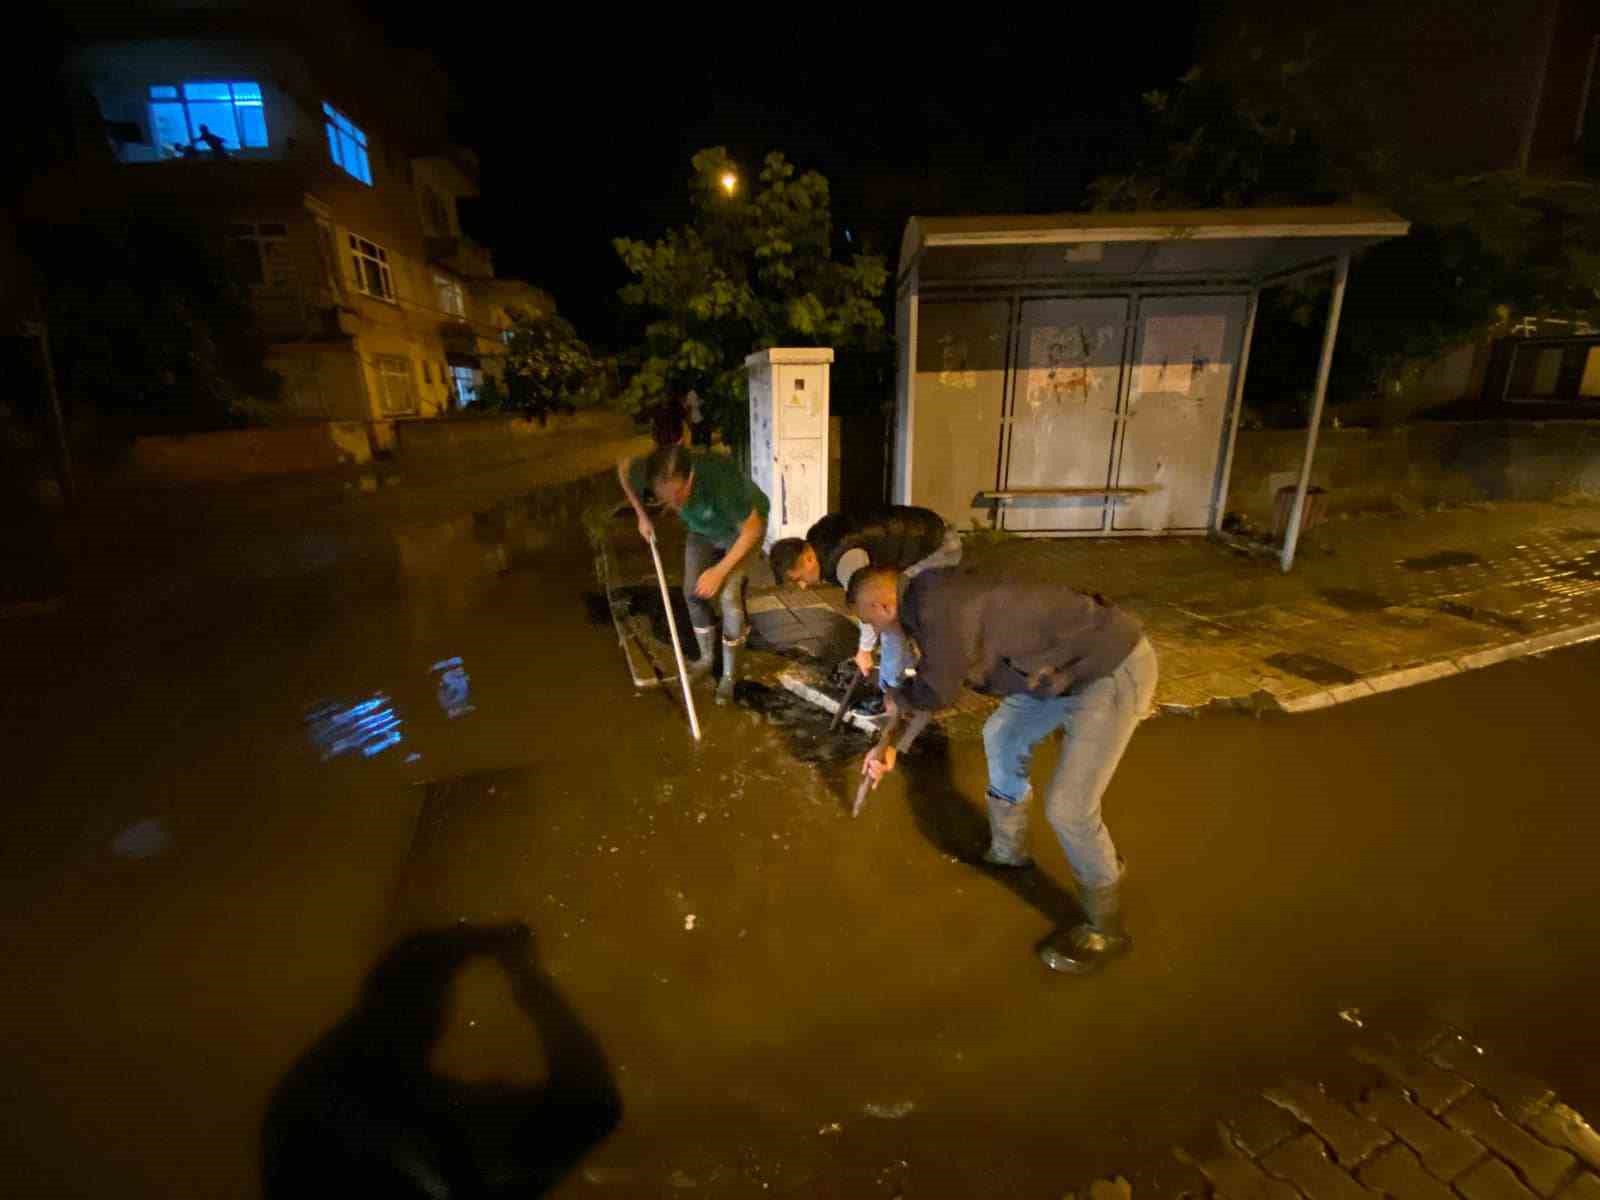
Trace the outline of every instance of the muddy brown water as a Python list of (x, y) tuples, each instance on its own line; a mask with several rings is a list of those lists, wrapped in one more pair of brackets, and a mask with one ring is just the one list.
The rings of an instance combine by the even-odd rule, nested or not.
[[(1031, 949), (1073, 906), (1061, 854), (1035, 820), (1036, 876), (1004, 879), (966, 864), (982, 845), (980, 745), (932, 740), (853, 822), (845, 813), (860, 739), (783, 698), (750, 691), (738, 710), (702, 708), (707, 738), (696, 748), (667, 693), (633, 691), (610, 627), (591, 620), (589, 557), (571, 503), (507, 549), (504, 520), (447, 520), (427, 529), (308, 532), (246, 546), (238, 542), (128, 558), (57, 614), (6, 623), (4, 862), (5, 1036), (1, 1171), (18, 1195), (253, 1195), (268, 1104), (329, 1032), (347, 1027), (369, 970), (407, 934), (527, 922), (541, 973), (594, 1039), (623, 1104), (621, 1123), (556, 1183), (558, 1195), (1059, 1195), (1107, 1172), (1156, 1188), (1177, 1179), (1171, 1144), (1198, 1136), (1250, 1092), (1287, 1078), (1337, 1075), (1352, 1032), (1341, 1011), (1400, 1028), (1452, 1020), (1592, 1111), (1600, 1107), (1597, 951), (1593, 729), (1600, 651), (1584, 648), (1297, 718), (1161, 718), (1140, 731), (1107, 799), (1108, 821), (1132, 868), (1127, 901), (1136, 952), (1098, 979), (1052, 978)], [(438, 1029), (412, 1079), (474, 1097), (532, 1094), (563, 1065), (529, 1017), (512, 973), (480, 954), (447, 974)]]

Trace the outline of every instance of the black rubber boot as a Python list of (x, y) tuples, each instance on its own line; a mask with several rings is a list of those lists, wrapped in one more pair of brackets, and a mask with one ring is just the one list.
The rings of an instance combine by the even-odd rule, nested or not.
[(1083, 889), (1080, 898), (1088, 920), (1052, 936), (1039, 950), (1039, 957), (1048, 968), (1061, 973), (1081, 975), (1094, 973), (1109, 961), (1131, 950), (1132, 941), (1123, 924), (1120, 906), (1119, 883), (1102, 887)]
[(696, 627), (694, 633), (698, 648), (698, 658), (686, 668), (690, 681), (695, 681), (709, 677), (713, 667), (718, 632), (715, 626), (704, 629)]

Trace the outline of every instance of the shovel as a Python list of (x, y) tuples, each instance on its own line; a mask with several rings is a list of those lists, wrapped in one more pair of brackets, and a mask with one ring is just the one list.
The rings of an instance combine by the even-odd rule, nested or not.
[[(851, 811), (852, 818), (857, 817), (862, 809), (868, 794), (877, 784), (870, 776), (864, 775), (855, 796)], [(876, 744), (875, 749), (881, 751), (889, 746), (891, 728), (886, 728)]]

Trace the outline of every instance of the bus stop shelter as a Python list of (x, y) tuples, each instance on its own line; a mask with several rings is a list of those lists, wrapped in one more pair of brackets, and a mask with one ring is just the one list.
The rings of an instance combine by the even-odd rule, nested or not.
[(1350, 207), (1292, 208), (936, 218), (912, 217), (905, 230), (897, 292), (898, 365), (892, 488), (893, 501), (933, 508), (959, 529), (982, 523), (1025, 536), (1137, 536), (1209, 533), (1222, 521), (1258, 302), (1262, 289), (1318, 273), (1332, 273), (1333, 286), (1295, 498), (1280, 556), (1284, 571), (1293, 563), (1352, 254), (1408, 231), (1408, 222), (1389, 211)]

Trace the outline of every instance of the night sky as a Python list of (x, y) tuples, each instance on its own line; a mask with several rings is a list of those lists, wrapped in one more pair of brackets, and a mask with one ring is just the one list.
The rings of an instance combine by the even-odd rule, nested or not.
[(1126, 18), (1084, 18), (1069, 10), (1051, 23), (994, 21), (976, 9), (964, 28), (913, 28), (911, 10), (894, 19), (859, 16), (848, 7), (807, 9), (792, 37), (759, 32), (756, 22), (703, 29), (680, 9), (650, 24), (610, 6), (590, 19), (530, 7), (448, 17), (432, 9), (414, 25), (391, 11), (381, 17), (393, 41), (430, 49), (453, 78), (462, 103), (454, 121), (458, 138), (480, 152), (484, 197), (463, 212), (469, 231), (495, 250), (498, 273), (544, 285), (589, 339), (606, 346), (625, 336), (614, 293), (626, 278), (609, 243), (614, 236), (653, 236), (685, 217), (689, 158), (698, 148), (722, 144), (753, 172), (768, 149), (782, 149), (797, 165), (821, 169), (832, 182), (836, 231), (893, 256), (905, 221), (913, 213), (1052, 211), (1082, 207), (1089, 179), (1124, 162), (1134, 143), (1141, 92), (1169, 85), (1192, 65), (1196, 18), (1155, 20), (1147, 6)]

